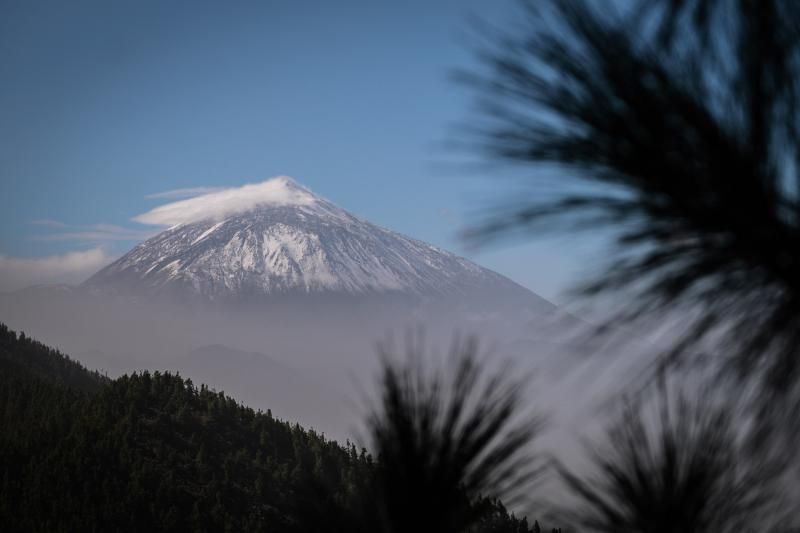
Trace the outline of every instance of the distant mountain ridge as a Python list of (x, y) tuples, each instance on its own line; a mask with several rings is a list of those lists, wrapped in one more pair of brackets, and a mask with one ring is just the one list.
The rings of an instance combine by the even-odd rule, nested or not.
[[(290, 178), (280, 177), (265, 183), (276, 200), (265, 199), (248, 209), (177, 224), (141, 244), (88, 279), (82, 286), (97, 291), (125, 288), (152, 293), (175, 291), (194, 294), (210, 300), (221, 300), (289, 293), (327, 293), (360, 294), (393, 292), (419, 296), (456, 295), (478, 290), (530, 292), (503, 276), (449, 252), (378, 226), (355, 216), (313, 193)], [(541, 298), (542, 307), (551, 306)]]

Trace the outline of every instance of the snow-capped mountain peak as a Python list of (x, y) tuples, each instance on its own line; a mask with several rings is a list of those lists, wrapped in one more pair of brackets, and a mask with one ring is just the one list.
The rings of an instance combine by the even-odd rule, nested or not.
[(94, 289), (125, 287), (151, 291), (183, 290), (214, 300), (292, 292), (335, 292), (354, 293), (397, 292), (421, 295), (464, 293), (475, 289), (500, 288), (529, 292), (502, 276), (446, 251), (380, 227), (354, 216), (287, 177), (279, 177), (265, 182), (213, 193), (159, 207), (139, 217), (141, 222), (172, 224), (170, 228), (141, 244), (88, 280), (85, 285)]

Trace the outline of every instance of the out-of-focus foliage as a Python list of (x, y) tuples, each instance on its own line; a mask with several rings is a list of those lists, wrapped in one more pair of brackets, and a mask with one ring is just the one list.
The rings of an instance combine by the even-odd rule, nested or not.
[[(369, 421), (371, 448), (376, 455), (376, 474), (371, 492), (377, 504), (375, 509), (377, 528), (388, 533), (419, 532), (453, 533), (471, 530), (485, 517), (485, 505), (474, 505), (484, 497), (513, 500), (529, 487), (539, 468), (530, 447), (542, 424), (536, 416), (524, 416), (520, 405), (523, 379), (512, 379), (504, 369), (493, 374), (478, 362), (478, 343), (473, 339), (465, 342), (454, 342), (448, 360), (450, 367), (444, 372), (432, 372), (430, 361), (420, 342), (409, 341), (405, 362), (384, 348), (384, 369), (379, 383), (380, 401)], [(520, 530), (526, 530), (527, 525), (519, 524)]]
[(786, 430), (797, 417), (777, 417), (778, 413), (795, 413), (800, 396), (800, 125), (800, 2), (789, 0), (643, 0), (625, 3), (579, 0), (531, 0), (523, 3), (525, 14), (514, 29), (498, 31), (480, 53), (486, 69), (466, 76), (485, 104), (477, 122), (477, 143), (490, 158), (530, 169), (530, 182), (539, 184), (538, 195), (522, 196), (490, 213), (473, 235), (481, 239), (520, 230), (551, 228), (560, 222), (574, 228), (611, 229), (618, 245), (607, 268), (583, 289), (589, 294), (622, 290), (630, 301), (611, 324), (664, 313), (694, 318), (664, 360), (672, 363), (712, 346), (729, 374), (758, 383), (762, 419)]
[(762, 458), (756, 459), (746, 451), (741, 429), (737, 430), (733, 411), (708, 401), (688, 401), (684, 395), (671, 401), (663, 387), (659, 406), (648, 406), (642, 403), (627, 403), (616, 425), (611, 426), (604, 446), (590, 451), (594, 467), (594, 473), (578, 475), (563, 467), (559, 468), (567, 486), (577, 498), (565, 514), (570, 517), (577, 531), (605, 533), (736, 533), (744, 531), (789, 532), (785, 503), (780, 482), (782, 471), (781, 464)]

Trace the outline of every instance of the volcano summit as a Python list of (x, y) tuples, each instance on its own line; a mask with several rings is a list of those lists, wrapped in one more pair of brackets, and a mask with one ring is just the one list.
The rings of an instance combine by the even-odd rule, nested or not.
[[(85, 282), (84, 286), (93, 290), (125, 289), (148, 293), (190, 293), (209, 300), (224, 301), (289, 293), (398, 293), (423, 297), (464, 295), (475, 291), (530, 292), (503, 276), (441, 249), (380, 227), (353, 215), (317, 195), (288, 177), (278, 177), (262, 183), (214, 193), (164, 206), (139, 217), (140, 222), (172, 224), (170, 228), (144, 242)], [(548, 305), (543, 299), (537, 305)]]

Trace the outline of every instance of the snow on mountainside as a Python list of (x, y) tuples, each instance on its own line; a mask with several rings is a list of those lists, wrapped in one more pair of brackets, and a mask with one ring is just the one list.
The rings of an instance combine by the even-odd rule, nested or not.
[[(352, 215), (286, 177), (279, 177), (255, 186), (235, 198), (210, 195), (202, 204), (185, 201), (180, 207), (191, 214), (188, 221), (178, 223), (140, 245), (87, 280), (84, 285), (92, 289), (123, 287), (156, 291), (180, 289), (212, 299), (294, 292), (312, 293), (321, 292), (368, 293), (399, 292), (417, 295), (456, 294), (477, 290), (529, 291), (502, 276), (446, 251), (377, 226)], [(163, 222), (176, 222), (170, 212), (155, 209), (152, 216)]]

